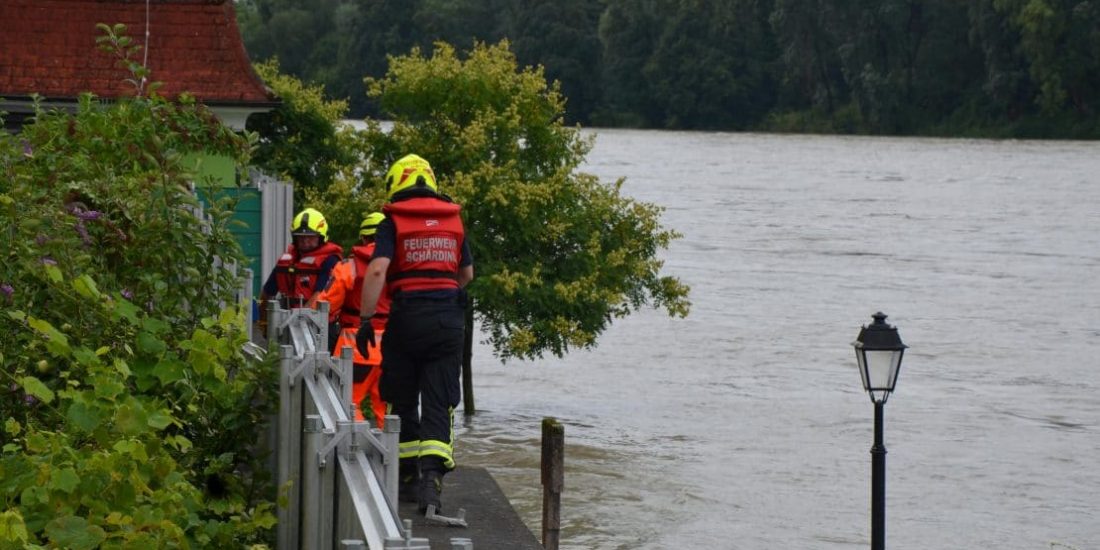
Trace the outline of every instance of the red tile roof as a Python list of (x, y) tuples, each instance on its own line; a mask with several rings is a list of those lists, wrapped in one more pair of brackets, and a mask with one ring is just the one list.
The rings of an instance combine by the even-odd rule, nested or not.
[[(96, 37), (102, 35), (96, 23), (125, 24), (133, 43), (144, 45), (147, 16), (149, 33), (147, 66), (150, 71), (149, 80), (163, 82), (159, 94), (173, 98), (186, 90), (205, 104), (237, 105), (270, 104), (278, 100), (263, 84), (252, 69), (238, 29), (232, 0), (0, 0), (0, 96), (11, 98), (36, 93), (48, 99), (74, 98), (86, 91), (108, 98), (134, 94), (133, 86), (123, 81), (132, 75), (117, 63), (117, 57), (96, 47)], [(141, 62), (146, 52), (140, 50), (134, 59)]]

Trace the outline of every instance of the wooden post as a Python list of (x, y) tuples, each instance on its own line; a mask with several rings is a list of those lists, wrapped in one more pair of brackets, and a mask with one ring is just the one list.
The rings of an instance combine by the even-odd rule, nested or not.
[(474, 317), (473, 312), (473, 299), (468, 297), (468, 303), (466, 308), (465, 331), (462, 371), (462, 398), (464, 409), (464, 414), (469, 417), (475, 413), (475, 403), (473, 391), (472, 374), (472, 363), (473, 321)]
[(545, 550), (558, 550), (560, 539), (560, 529), (561, 517), (560, 512), (564, 473), (564, 426), (552, 417), (545, 417), (542, 422), (542, 440), (541, 477), (543, 488), (542, 541)]

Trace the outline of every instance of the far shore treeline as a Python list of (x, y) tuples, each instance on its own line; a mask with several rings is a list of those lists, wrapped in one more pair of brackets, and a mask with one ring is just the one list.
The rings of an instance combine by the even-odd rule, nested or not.
[(367, 96), (362, 78), (382, 76), (387, 68), (387, 55), (405, 55), (415, 46), (430, 52), (435, 41), (445, 41), (461, 51), (472, 49), (475, 40), (493, 44), (506, 38), (520, 65), (543, 65), (547, 79), (558, 81), (567, 100), (567, 122), (597, 126), (684, 129), (796, 131), (803, 132), (1090, 139), (1100, 138), (1100, 2), (1091, 0), (486, 0), (238, 0), (237, 5), (242, 33), (253, 60), (277, 57), (282, 71), (323, 87), (331, 97), (348, 99), (352, 116), (377, 116), (380, 107)]

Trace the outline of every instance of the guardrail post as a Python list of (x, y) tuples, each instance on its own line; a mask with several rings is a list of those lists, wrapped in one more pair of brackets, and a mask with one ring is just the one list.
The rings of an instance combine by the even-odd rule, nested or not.
[[(362, 540), (365, 536), (360, 525), (359, 526), (351, 491), (344, 483), (340, 483), (342, 476), (337, 475), (338, 481), (336, 485), (337, 494), (337, 536), (341, 541), (342, 548), (360, 548), (366, 550), (366, 545)], [(349, 464), (356, 465), (358, 459), (355, 451), (344, 455)], [(362, 546), (348, 546), (358, 543)]]
[(317, 346), (318, 351), (323, 350), (328, 353), (331, 353), (329, 342), (331, 335), (328, 334), (329, 330), (329, 316), (330, 306), (328, 302), (320, 301), (313, 312), (315, 316), (314, 318), (319, 329), (319, 340)]
[(354, 373), (353, 350), (349, 347), (344, 346), (340, 351), (338, 364), (339, 368), (340, 394), (341, 403), (349, 419), (355, 420), (359, 404), (353, 402), (353, 387)]
[(561, 494), (563, 488), (564, 468), (564, 428), (555, 418), (547, 417), (542, 420), (542, 453), (541, 474), (543, 490), (542, 538), (544, 550), (555, 550), (559, 549), (561, 518), (560, 514)]
[(399, 443), (401, 427), (401, 418), (397, 415), (385, 415), (384, 430), (382, 436), (382, 442), (385, 448), (382, 458), (382, 468), (385, 494), (395, 517), (398, 517), (398, 494), (400, 474), (399, 469)]
[(307, 415), (303, 425), (302, 448), (302, 462), (301, 489), (302, 493), (301, 514), (301, 531), (302, 549), (307, 550), (315, 550), (322, 547), (322, 533), (321, 526), (323, 522), (322, 503), (323, 491), (321, 481), (318, 453), (323, 445), (323, 425), (320, 415)]
[[(294, 385), (291, 377), (294, 367), (292, 346), (280, 346), (280, 392), (278, 432), (277, 439), (278, 487), (280, 491), (287, 491), (287, 506), (278, 508), (279, 528), (277, 538), (280, 550), (297, 550), (299, 546), (300, 481), (301, 429), (301, 384)], [(269, 310), (269, 314), (275, 314), (277, 319), (278, 315)]]

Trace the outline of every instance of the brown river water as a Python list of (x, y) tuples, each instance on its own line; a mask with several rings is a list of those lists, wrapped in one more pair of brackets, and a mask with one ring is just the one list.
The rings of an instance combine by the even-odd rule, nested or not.
[(477, 415), (458, 420), (457, 460), (489, 468), (536, 536), (541, 530), (540, 419), (552, 415), (566, 425), (563, 549), (844, 549), (870, 546), (870, 464), (873, 406), (861, 387), (850, 342), (875, 311), (886, 312), (908, 346), (896, 391), (885, 407), (887, 462), (887, 545), (894, 550), (1100, 548), (1100, 143), (958, 140), (601, 130), (584, 169), (609, 182), (625, 175), (624, 193), (665, 207), (663, 223), (685, 235), (662, 254), (666, 271), (692, 286), (693, 310), (686, 320), (648, 309), (615, 323), (594, 349), (542, 360), (501, 363), (480, 343), (473, 362)]

